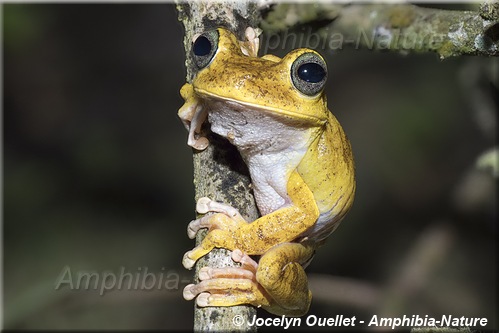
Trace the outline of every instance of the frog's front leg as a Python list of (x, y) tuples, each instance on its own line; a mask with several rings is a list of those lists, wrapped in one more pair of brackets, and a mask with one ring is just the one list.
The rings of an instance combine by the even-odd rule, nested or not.
[(319, 213), (313, 194), (298, 173), (294, 170), (289, 177), (287, 188), (287, 192), (291, 202), (287, 205), (250, 223), (246, 223), (239, 214), (231, 216), (233, 208), (217, 203), (218, 207), (227, 207), (227, 209), (211, 210), (219, 213), (206, 216), (194, 221), (189, 226), (188, 231), (191, 238), (199, 228), (208, 228), (209, 232), (199, 245), (184, 255), (183, 263), (186, 268), (191, 269), (195, 262), (214, 248), (225, 248), (231, 250), (238, 249), (250, 255), (262, 255), (275, 245), (292, 241), (312, 226), (317, 220)]
[(192, 84), (187, 83), (181, 88), (180, 92), (185, 101), (184, 105), (178, 110), (178, 115), (189, 132), (188, 137), (188, 145), (198, 150), (203, 150), (209, 145), (208, 139), (199, 135), (202, 125), (207, 117), (207, 112), (202, 106), (195, 94)]
[[(197, 296), (197, 304), (203, 306), (230, 306), (240, 304), (250, 304), (263, 307), (272, 313), (298, 316), (307, 312), (311, 299), (311, 294), (308, 289), (307, 278), (302, 266), (313, 256), (313, 250), (311, 246), (300, 243), (290, 243), (317, 221), (319, 213), (313, 194), (295, 170), (289, 177), (287, 188), (290, 204), (260, 218), (251, 223), (247, 223), (234, 208), (205, 199), (197, 205), (197, 210), (214, 212), (190, 223), (188, 228), (189, 236), (193, 237), (200, 228), (208, 228), (209, 231), (201, 244), (184, 255), (183, 263), (186, 268), (192, 268), (197, 260), (215, 248), (225, 248), (233, 251), (233, 260), (243, 264), (242, 268), (203, 269), (200, 273), (201, 282), (196, 285), (189, 285), (184, 290), (184, 297), (189, 300)], [(259, 264), (253, 263), (247, 255), (262, 255)]]

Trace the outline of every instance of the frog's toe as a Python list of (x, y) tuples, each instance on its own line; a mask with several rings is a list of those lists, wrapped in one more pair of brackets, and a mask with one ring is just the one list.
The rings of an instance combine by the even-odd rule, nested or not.
[(201, 151), (207, 148), (209, 144), (209, 140), (205, 137), (201, 137), (195, 138), (194, 136), (190, 136), (188, 139), (188, 145), (196, 149)]
[(255, 275), (258, 268), (258, 263), (249, 256), (238, 249), (235, 249), (232, 253), (232, 259), (236, 262), (241, 264), (243, 268), (252, 272), (253, 272)]
[(242, 267), (230, 267), (222, 268), (202, 267), (198, 274), (198, 278), (202, 281), (212, 279), (222, 278), (247, 279), (255, 281), (256, 277), (255, 272), (246, 269)]
[(207, 197), (203, 197), (198, 200), (196, 206), (196, 211), (201, 214), (205, 214), (209, 212), (221, 213), (227, 215), (227, 216), (240, 222), (245, 221), (241, 215), (238, 210), (228, 205), (223, 204), (212, 200)]
[(190, 284), (186, 286), (183, 291), (183, 296), (185, 300), (191, 300), (195, 298), (196, 296), (197, 295), (193, 293), (192, 288), (196, 285), (192, 284)]
[(187, 228), (187, 234), (192, 240), (196, 235), (199, 230), (205, 228), (209, 229), (210, 233), (218, 229), (229, 231), (233, 231), (237, 229), (241, 225), (239, 221), (230, 217), (225, 214), (221, 213), (212, 214), (206, 215), (198, 219), (194, 220), (190, 222)]
[(205, 214), (210, 211), (210, 202), (212, 202), (213, 201), (209, 198), (207, 197), (203, 197), (199, 199), (198, 200), (196, 204), (196, 211), (201, 214)]
[(197, 296), (196, 302), (198, 306), (230, 306), (242, 304), (252, 304), (258, 306), (267, 304), (266, 297), (263, 295), (256, 282), (250, 279), (240, 278), (215, 278), (202, 281), (198, 284), (185, 286), (183, 294), (185, 299), (190, 300)]
[(206, 280), (211, 278), (211, 271), (214, 269), (210, 267), (204, 267), (200, 269), (198, 275), (199, 280)]
[(189, 251), (185, 253), (183, 257), (182, 263), (185, 268), (191, 270), (194, 265), (196, 261), (190, 257), (191, 251)]
[(200, 219), (196, 219), (196, 220), (191, 221), (188, 226), (187, 231), (188, 236), (190, 239), (194, 239), (195, 238), (197, 233), (201, 227), (201, 223)]
[(193, 295), (198, 295), (204, 292), (212, 293), (225, 293), (230, 294), (231, 291), (247, 291), (252, 290), (257, 283), (249, 279), (219, 278), (204, 280), (199, 283), (194, 285), (192, 283), (184, 288), (184, 295), (190, 296)]
[(210, 294), (208, 293), (203, 293), (199, 294), (196, 300), (196, 304), (201, 307), (205, 307), (209, 306), (210, 301), (209, 303)]
[(227, 294), (212, 294), (205, 292), (199, 294), (196, 300), (196, 304), (201, 307), (218, 306), (232, 306), (244, 304), (250, 304), (254, 303), (257, 297), (255, 295), (247, 293), (238, 293), (229, 295)]
[[(215, 229), (220, 227), (221, 219), (227, 219), (226, 215), (220, 214), (213, 214), (209, 215), (206, 215), (198, 219), (191, 221), (188, 226), (187, 231), (189, 239), (195, 239), (197, 232), (201, 229), (206, 228), (211, 229)], [(218, 215), (223, 215), (221, 216)]]

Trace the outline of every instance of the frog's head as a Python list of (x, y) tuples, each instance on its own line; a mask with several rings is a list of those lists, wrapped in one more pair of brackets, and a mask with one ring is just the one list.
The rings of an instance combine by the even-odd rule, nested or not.
[(322, 124), (327, 117), (328, 110), (326, 103), (326, 98), (323, 92), (327, 77), (327, 67), (323, 58), (314, 50), (302, 48), (291, 51), (283, 59), (270, 55), (259, 57), (246, 56), (241, 50), (242, 45), (233, 34), (222, 28), (214, 30), (208, 31), (198, 36), (194, 41), (192, 49), (192, 57), (198, 69), (197, 74), (192, 83), (196, 94), (205, 98), (211, 98), (234, 102), (267, 112), (292, 120), (315, 126)]

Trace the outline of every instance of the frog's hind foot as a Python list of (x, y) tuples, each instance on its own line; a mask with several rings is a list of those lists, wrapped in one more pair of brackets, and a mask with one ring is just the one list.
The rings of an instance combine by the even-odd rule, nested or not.
[(201, 281), (197, 284), (192, 284), (188, 285), (184, 288), (183, 295), (186, 300), (191, 300), (196, 297), (196, 304), (201, 307), (214, 306), (231, 306), (243, 304), (251, 304), (258, 307), (270, 305), (270, 298), (256, 280), (256, 272), (258, 264), (247, 255), (238, 250), (234, 250), (232, 254), (234, 261), (241, 263), (241, 267), (231, 267), (219, 268), (203, 267), (199, 272), (198, 276)]

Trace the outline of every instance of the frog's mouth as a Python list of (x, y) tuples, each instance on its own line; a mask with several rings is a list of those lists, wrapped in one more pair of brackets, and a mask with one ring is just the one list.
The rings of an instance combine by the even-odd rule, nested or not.
[(290, 122), (294, 122), (298, 121), (303, 124), (307, 124), (311, 126), (322, 126), (326, 121), (327, 119), (305, 114), (291, 110), (273, 107), (268, 105), (263, 106), (261, 105), (234, 99), (216, 94), (209, 91), (203, 89), (195, 88), (195, 92), (199, 95), (204, 97), (233, 103), (251, 108), (263, 112), (267, 112), (280, 117), (287, 118)]

